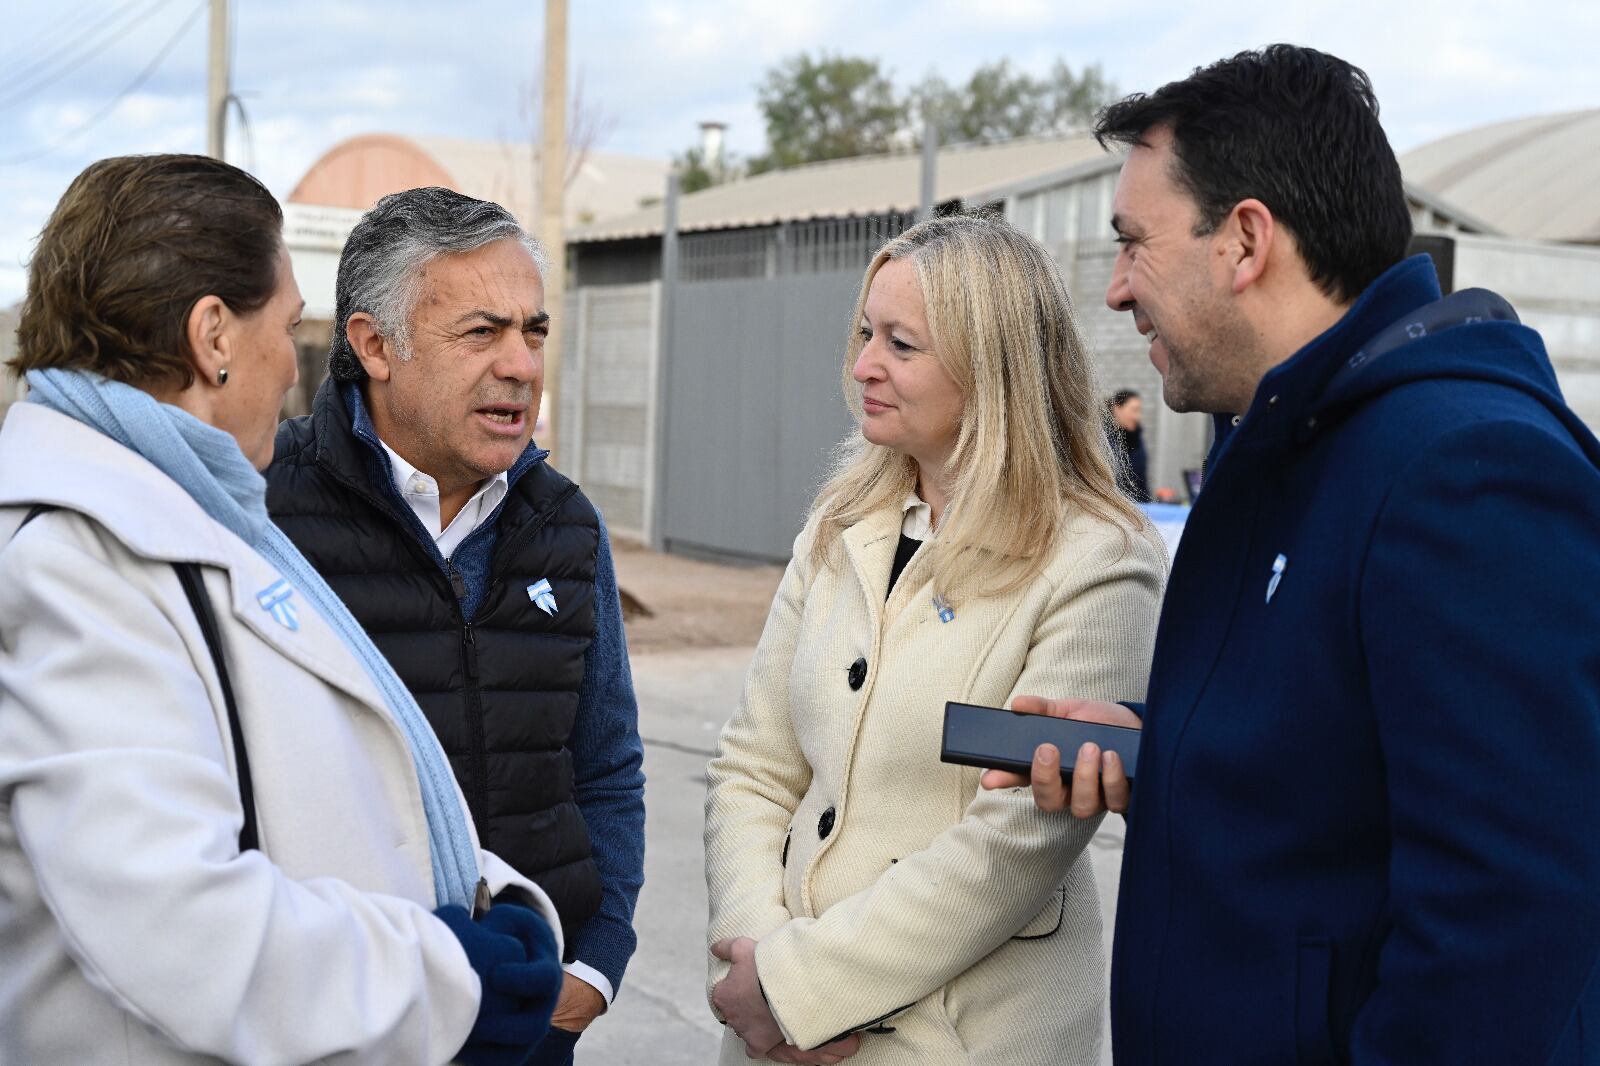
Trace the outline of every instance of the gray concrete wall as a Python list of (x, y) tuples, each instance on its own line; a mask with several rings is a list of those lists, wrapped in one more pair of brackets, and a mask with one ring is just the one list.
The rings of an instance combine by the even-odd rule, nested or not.
[(1015, 197), (1008, 204), (1009, 220), (1050, 249), (1061, 268), (1075, 308), (1079, 332), (1094, 362), (1099, 390), (1106, 396), (1125, 388), (1139, 392), (1144, 402), (1145, 439), (1150, 462), (1148, 473), (1151, 489), (1169, 488), (1184, 499), (1183, 470), (1201, 467), (1209, 442), (1209, 421), (1204, 415), (1182, 415), (1168, 409), (1162, 401), (1161, 378), (1148, 360), (1148, 345), (1133, 326), (1131, 316), (1107, 308), (1105, 298), (1117, 249), (1110, 237), (1110, 205), (1119, 171), (1112, 169)]
[(1183, 470), (1201, 468), (1209, 443), (1209, 417), (1201, 414), (1180, 414), (1169, 409), (1162, 400), (1162, 379), (1148, 358), (1149, 343), (1135, 329), (1131, 315), (1110, 310), (1104, 300), (1118, 246), (1109, 241), (1094, 240), (1075, 244), (1063, 242), (1053, 249), (1061, 266), (1074, 302), (1079, 332), (1094, 361), (1100, 391), (1107, 396), (1124, 387), (1138, 391), (1144, 401), (1145, 442), (1149, 456), (1148, 480), (1153, 492), (1166, 487), (1174, 491), (1181, 502), (1185, 498)]
[(561, 461), (564, 471), (576, 481), (603, 515), (611, 532), (646, 542), (650, 540), (655, 467), (654, 426), (658, 360), (660, 282), (631, 285), (585, 286), (568, 292), (561, 386)]
[(1495, 291), (1510, 301), (1524, 322), (1541, 333), (1569, 405), (1594, 430), (1600, 433), (1600, 248), (1455, 234), (1455, 288), (1481, 287)]

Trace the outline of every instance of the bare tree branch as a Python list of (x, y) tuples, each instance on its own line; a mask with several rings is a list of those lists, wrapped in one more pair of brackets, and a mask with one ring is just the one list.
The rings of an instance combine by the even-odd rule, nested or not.
[[(581, 66), (576, 73), (569, 103), (567, 123), (567, 155), (563, 188), (570, 189), (594, 150), (615, 131), (618, 121), (616, 116), (586, 95), (584, 73)], [(519, 117), (526, 132), (527, 140), (537, 158), (542, 140), (542, 71), (537, 63), (528, 80), (520, 85), (518, 93)]]

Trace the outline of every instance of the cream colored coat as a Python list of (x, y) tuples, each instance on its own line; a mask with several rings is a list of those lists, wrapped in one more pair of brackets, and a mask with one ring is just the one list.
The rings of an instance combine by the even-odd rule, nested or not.
[[(748, 674), (742, 701), (709, 768), (705, 841), (711, 917), (708, 938), (756, 937), (758, 972), (775, 1016), (790, 1042), (807, 1049), (887, 1014), (894, 1032), (867, 1033), (852, 1066), (956, 1064), (1023, 1066), (1098, 1062), (1105, 989), (1099, 901), (1085, 848), (1098, 823), (1039, 813), (1027, 790), (980, 791), (980, 771), (939, 763), (943, 705), (948, 699), (1003, 707), (1018, 693), (1138, 700), (1145, 690), (1165, 572), (1164, 550), (1149, 529), (1129, 536), (1101, 521), (1078, 516), (1042, 576), (1018, 592), (965, 602), (947, 624), (939, 620), (923, 559), (915, 556), (884, 602), (903, 516), (891, 507), (844, 532), (842, 565), (812, 568), (809, 531), (799, 538)], [(723, 1040), (722, 1063), (745, 1063), (744, 1046), (729, 1032)], [(852, 691), (847, 670), (859, 656), (869, 664), (864, 685)], [(725, 976), (726, 964), (712, 961), (710, 984)], [(831, 809), (833, 828), (824, 839), (820, 820)]]
[[(476, 1018), (481, 986), (455, 936), (436, 918), (425, 814), (406, 740), (363, 668), (308, 604), (301, 603), (298, 632), (282, 627), (254, 600), (279, 574), (149, 462), (70, 418), (25, 403), (11, 408), (0, 435), (0, 1064), (382, 1063), (438, 1065), (462, 1046)], [(208, 648), (170, 562), (200, 562), (218, 622), (251, 760), (262, 850), (240, 855), (236, 843), (242, 820), (225, 708)], [(492, 891), (516, 887), (560, 930), (545, 894), (492, 855), (479, 852)], [(27, 506), (37, 501), (65, 507), (16, 530)]]

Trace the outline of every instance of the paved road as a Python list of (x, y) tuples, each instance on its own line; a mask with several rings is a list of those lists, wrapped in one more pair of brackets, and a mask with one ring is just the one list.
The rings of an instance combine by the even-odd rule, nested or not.
[[(648, 776), (646, 881), (636, 919), (640, 943), (615, 1007), (592, 1027), (579, 1046), (576, 1066), (704, 1066), (715, 1061), (721, 1032), (704, 1001), (706, 896), (701, 835), (704, 769), (722, 724), (733, 709), (752, 650), (719, 648), (641, 653), (632, 657)], [(1122, 819), (1111, 817), (1094, 841), (1092, 855), (1107, 917), (1108, 941), (1121, 855)], [(1101, 1061), (1110, 1064), (1109, 1048)]]

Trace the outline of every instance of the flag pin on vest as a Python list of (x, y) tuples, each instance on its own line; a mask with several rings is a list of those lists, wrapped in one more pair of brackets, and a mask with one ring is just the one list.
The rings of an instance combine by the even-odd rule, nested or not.
[(258, 604), (265, 610), (269, 612), (278, 623), (291, 631), (298, 631), (297, 607), (290, 601), (294, 591), (286, 580), (281, 578), (256, 594)]
[(1265, 602), (1269, 605), (1277, 590), (1288, 562), (1286, 555), (1279, 553), (1272, 564), (1272, 574), (1266, 591)]
[(549, 579), (542, 579), (537, 582), (528, 586), (526, 590), (531, 601), (548, 615), (553, 616), (557, 613), (558, 607)]

